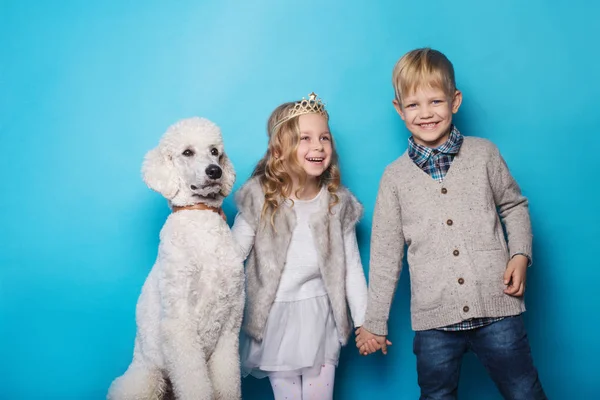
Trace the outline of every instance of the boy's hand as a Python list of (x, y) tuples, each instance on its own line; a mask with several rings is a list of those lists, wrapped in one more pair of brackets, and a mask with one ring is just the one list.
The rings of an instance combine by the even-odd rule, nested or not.
[(356, 340), (356, 344), (360, 354), (365, 356), (373, 353), (381, 349), (381, 347), (376, 340), (374, 335), (365, 329), (360, 327), (355, 330)]
[(379, 350), (381, 350), (384, 355), (387, 354), (387, 346), (391, 346), (392, 342), (386, 339), (386, 336), (375, 335), (364, 328), (360, 327), (355, 331), (356, 337), (356, 344), (359, 351), (361, 355), (365, 355), (371, 354)]
[(381, 349), (381, 347), (375, 338), (371, 338), (364, 344), (359, 349), (359, 354), (366, 356), (374, 353)]
[(504, 277), (504, 284), (508, 286), (503, 292), (511, 296), (518, 297), (523, 296), (525, 289), (526, 274), (529, 260), (526, 256), (517, 254), (508, 262)]

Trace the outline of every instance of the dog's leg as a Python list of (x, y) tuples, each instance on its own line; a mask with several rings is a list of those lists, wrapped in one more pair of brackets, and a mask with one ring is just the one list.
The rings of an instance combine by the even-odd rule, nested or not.
[(166, 382), (160, 369), (144, 364), (140, 361), (134, 360), (127, 370), (124, 375), (114, 380), (109, 389), (107, 397), (108, 400), (161, 400), (166, 388)]
[(179, 400), (213, 400), (212, 386), (208, 376), (208, 372), (204, 352), (198, 341), (196, 331), (190, 327), (190, 321), (179, 319), (162, 319), (161, 324), (161, 329), (163, 336), (163, 353), (175, 396)]
[(214, 390), (215, 400), (238, 400), (241, 398), (240, 379), (240, 369), (238, 347), (238, 334), (230, 332), (226, 332), (219, 339), (216, 347), (209, 360), (208, 364), (210, 375)]
[(224, 326), (222, 333), (217, 343), (216, 347), (209, 360), (209, 370), (215, 393), (215, 400), (239, 400), (241, 397), (241, 383), (240, 370), (239, 347), (239, 334), (242, 321), (242, 317), (244, 305), (244, 296), (243, 290), (238, 299), (232, 306), (231, 313), (227, 322)]
[(189, 256), (188, 243), (180, 243), (181, 237), (163, 236), (159, 249), (159, 254), (161, 265), (161, 273), (159, 281), (160, 298), (162, 311), (159, 325), (161, 348), (168, 378), (172, 384), (173, 391), (177, 400), (213, 400), (212, 386), (209, 380), (205, 353), (198, 334), (198, 322), (191, 311), (193, 300), (190, 296), (190, 288), (194, 287), (196, 278), (190, 269), (191, 262)]

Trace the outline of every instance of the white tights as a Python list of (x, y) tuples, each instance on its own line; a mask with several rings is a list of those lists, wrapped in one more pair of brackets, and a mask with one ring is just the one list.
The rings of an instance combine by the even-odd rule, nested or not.
[(332, 400), (335, 374), (335, 366), (328, 364), (323, 364), (319, 375), (313, 375), (290, 377), (269, 377), (270, 382), (273, 390), (275, 400)]

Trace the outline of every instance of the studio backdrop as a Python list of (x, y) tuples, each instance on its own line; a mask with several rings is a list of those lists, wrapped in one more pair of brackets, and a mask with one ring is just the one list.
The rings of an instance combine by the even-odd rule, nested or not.
[[(464, 134), (488, 138), (498, 146), (530, 203), (534, 237), (533, 265), (528, 271), (525, 321), (541, 380), (550, 399), (598, 399), (599, 320), (598, 316), (600, 269), (597, 247), (600, 236), (598, 177), (600, 65), (598, 2), (582, 0), (480, 1), (475, 0), (385, 1), (232, 1), (0, 0), (0, 394), (0, 399), (104, 399), (111, 380), (123, 373), (131, 360), (135, 330), (135, 306), (140, 289), (156, 257), (159, 231), (170, 211), (165, 200), (142, 184), (140, 169), (144, 154), (155, 145), (168, 126), (182, 118), (201, 115), (217, 123), (223, 131), (226, 149), (238, 172), (237, 190), (266, 149), (266, 120), (276, 105), (316, 92), (328, 105), (331, 127), (340, 156), (343, 181), (366, 207), (357, 232), (364, 269), (368, 272), (371, 221), (379, 180), (385, 167), (406, 150), (408, 133), (392, 106), (391, 70), (399, 57), (413, 48), (428, 46), (444, 52), (455, 65), (457, 84), (465, 99), (455, 121)], [(335, 399), (416, 399), (418, 390), (409, 307), (409, 275), (404, 270), (391, 313), (389, 355), (359, 356), (353, 345), (344, 348), (337, 373)], [(501, 399), (477, 358), (469, 355), (463, 365), (460, 390), (461, 399)], [(243, 399), (272, 399), (268, 380), (244, 379)], [(224, 205), (230, 224), (237, 212), (231, 196)]]

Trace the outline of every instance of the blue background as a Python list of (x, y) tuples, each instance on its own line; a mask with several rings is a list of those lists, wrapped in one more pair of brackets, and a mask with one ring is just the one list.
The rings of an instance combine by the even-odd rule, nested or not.
[[(406, 149), (407, 132), (392, 107), (391, 71), (398, 57), (414, 47), (431, 46), (445, 52), (453, 62), (464, 102), (456, 120), (463, 133), (488, 138), (497, 144), (530, 202), (534, 233), (534, 265), (529, 271), (526, 321), (536, 364), (548, 395), (555, 399), (598, 399), (599, 324), (598, 311), (600, 264), (595, 247), (600, 236), (598, 205), (598, 105), (600, 58), (597, 45), (600, 29), (596, 21), (600, 6), (593, 1), (404, 1), (177, 1), (0, 1), (0, 381), (0, 399), (103, 399), (111, 380), (122, 373), (130, 361), (135, 333), (134, 308), (140, 288), (155, 258), (159, 230), (169, 212), (165, 200), (145, 187), (138, 172), (145, 152), (156, 145), (167, 126), (182, 118), (199, 114), (221, 125), (228, 151), (239, 173), (236, 188), (245, 180), (266, 146), (265, 124), (270, 111), (281, 102), (299, 98), (314, 90), (327, 101), (342, 163), (343, 179), (365, 205), (366, 215), (359, 227), (360, 248), (367, 271), (371, 217), (381, 172)], [(390, 354), (360, 358), (352, 347), (342, 353), (336, 384), (336, 399), (361, 399), (367, 395), (382, 399), (415, 399), (418, 395), (409, 316), (408, 275), (403, 274), (392, 312)], [(500, 399), (495, 388), (475, 357), (466, 357), (460, 387), (463, 399)], [(269, 383), (251, 378), (243, 381), (244, 399), (270, 399)], [(230, 197), (224, 206), (231, 221), (236, 212)]]

